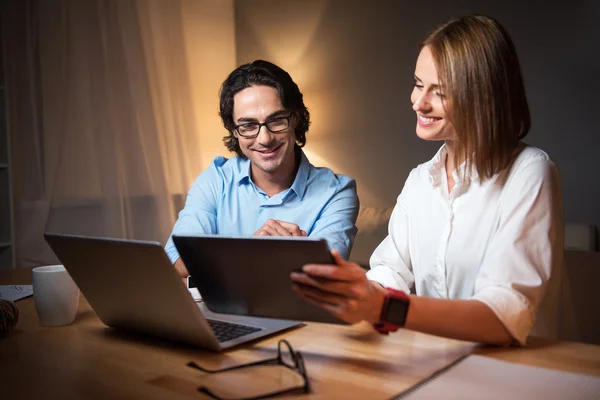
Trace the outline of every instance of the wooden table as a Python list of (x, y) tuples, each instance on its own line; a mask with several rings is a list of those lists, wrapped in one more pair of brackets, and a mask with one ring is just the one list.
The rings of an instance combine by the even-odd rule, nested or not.
[[(127, 334), (108, 328), (100, 321), (82, 296), (75, 322), (71, 326), (50, 328), (39, 326), (32, 297), (17, 302), (20, 318), (16, 329), (0, 340), (0, 391), (3, 399), (55, 398), (60, 399), (122, 399), (126, 398), (155, 399), (182, 399), (207, 398), (195, 389), (212, 378), (211, 385), (224, 384), (213, 377), (185, 366), (192, 359), (205, 367), (218, 368), (275, 356), (278, 339), (284, 338), (303, 354), (312, 390), (309, 395), (299, 394), (298, 398), (328, 398), (386, 399), (400, 393), (461, 356), (472, 352), (513, 362), (600, 376), (600, 346), (546, 340), (533, 338), (526, 348), (481, 348), (472, 343), (445, 339), (404, 330), (389, 336), (379, 335), (364, 323), (349, 327), (310, 323), (303, 327), (222, 353), (216, 353), (163, 341)], [(281, 367), (274, 377), (273, 369), (259, 374), (246, 370), (230, 376), (225, 383), (232, 394), (244, 395), (249, 385), (262, 385), (290, 378)], [(0, 272), (0, 284), (31, 284), (31, 268)]]

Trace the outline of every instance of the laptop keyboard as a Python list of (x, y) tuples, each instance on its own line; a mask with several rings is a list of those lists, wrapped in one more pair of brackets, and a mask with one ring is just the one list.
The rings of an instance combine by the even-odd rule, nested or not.
[(251, 333), (256, 332), (261, 330), (261, 328), (254, 327), (227, 322), (217, 320), (207, 319), (208, 322), (219, 342), (223, 342), (231, 340)]

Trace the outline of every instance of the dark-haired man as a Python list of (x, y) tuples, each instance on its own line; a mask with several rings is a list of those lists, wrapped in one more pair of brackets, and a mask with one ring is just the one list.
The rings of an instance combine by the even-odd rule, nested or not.
[[(220, 94), (220, 115), (229, 134), (224, 139), (227, 148), (237, 155), (231, 158), (216, 157), (209, 168), (200, 174), (189, 191), (185, 206), (180, 213), (172, 234), (219, 234), (230, 235), (307, 236), (326, 239), (331, 249), (338, 250), (343, 257), (348, 258), (357, 229), (355, 225), (359, 206), (355, 181), (347, 176), (333, 173), (330, 169), (312, 167), (301, 149), (305, 143), (311, 118), (298, 87), (286, 71), (267, 61), (258, 60), (236, 68), (223, 83)], [(188, 273), (170, 237), (164, 249), (181, 277), (188, 277)]]

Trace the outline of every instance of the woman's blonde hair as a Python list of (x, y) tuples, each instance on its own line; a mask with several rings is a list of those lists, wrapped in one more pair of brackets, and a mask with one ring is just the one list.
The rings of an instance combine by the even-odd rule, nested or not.
[(455, 166), (465, 159), (467, 164), (466, 173), (470, 174), (472, 166), (476, 169), (480, 181), (484, 181), (506, 168), (520, 139), (526, 136), (530, 128), (530, 114), (519, 62), (513, 43), (505, 29), (494, 19), (481, 15), (469, 15), (447, 22), (430, 33), (421, 43), (421, 47), (428, 46), (431, 52), (438, 72), (440, 83), (447, 99), (447, 112), (456, 132), (455, 143)]

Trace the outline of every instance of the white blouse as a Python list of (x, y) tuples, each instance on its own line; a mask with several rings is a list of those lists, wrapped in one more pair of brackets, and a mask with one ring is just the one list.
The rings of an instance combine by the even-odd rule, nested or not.
[[(474, 168), (469, 179), (461, 180), (457, 172), (452, 173), (456, 184), (449, 194), (445, 166), (446, 149), (443, 145), (433, 159), (412, 170), (398, 199), (389, 223), (389, 234), (371, 255), (368, 278), (383, 285), (408, 292), (412, 289), (417, 295), (451, 299), (476, 299), (488, 305), (515, 339), (523, 345), (535, 322), (537, 310), (553, 276), (552, 285), (555, 289), (562, 272), (563, 242), (564, 231), (561, 194), (558, 171), (545, 152), (522, 143), (515, 152), (514, 160), (505, 170), (481, 184)], [(555, 306), (558, 299), (552, 298), (554, 306), (543, 305), (548, 319), (542, 329), (547, 333), (555, 329)]]

